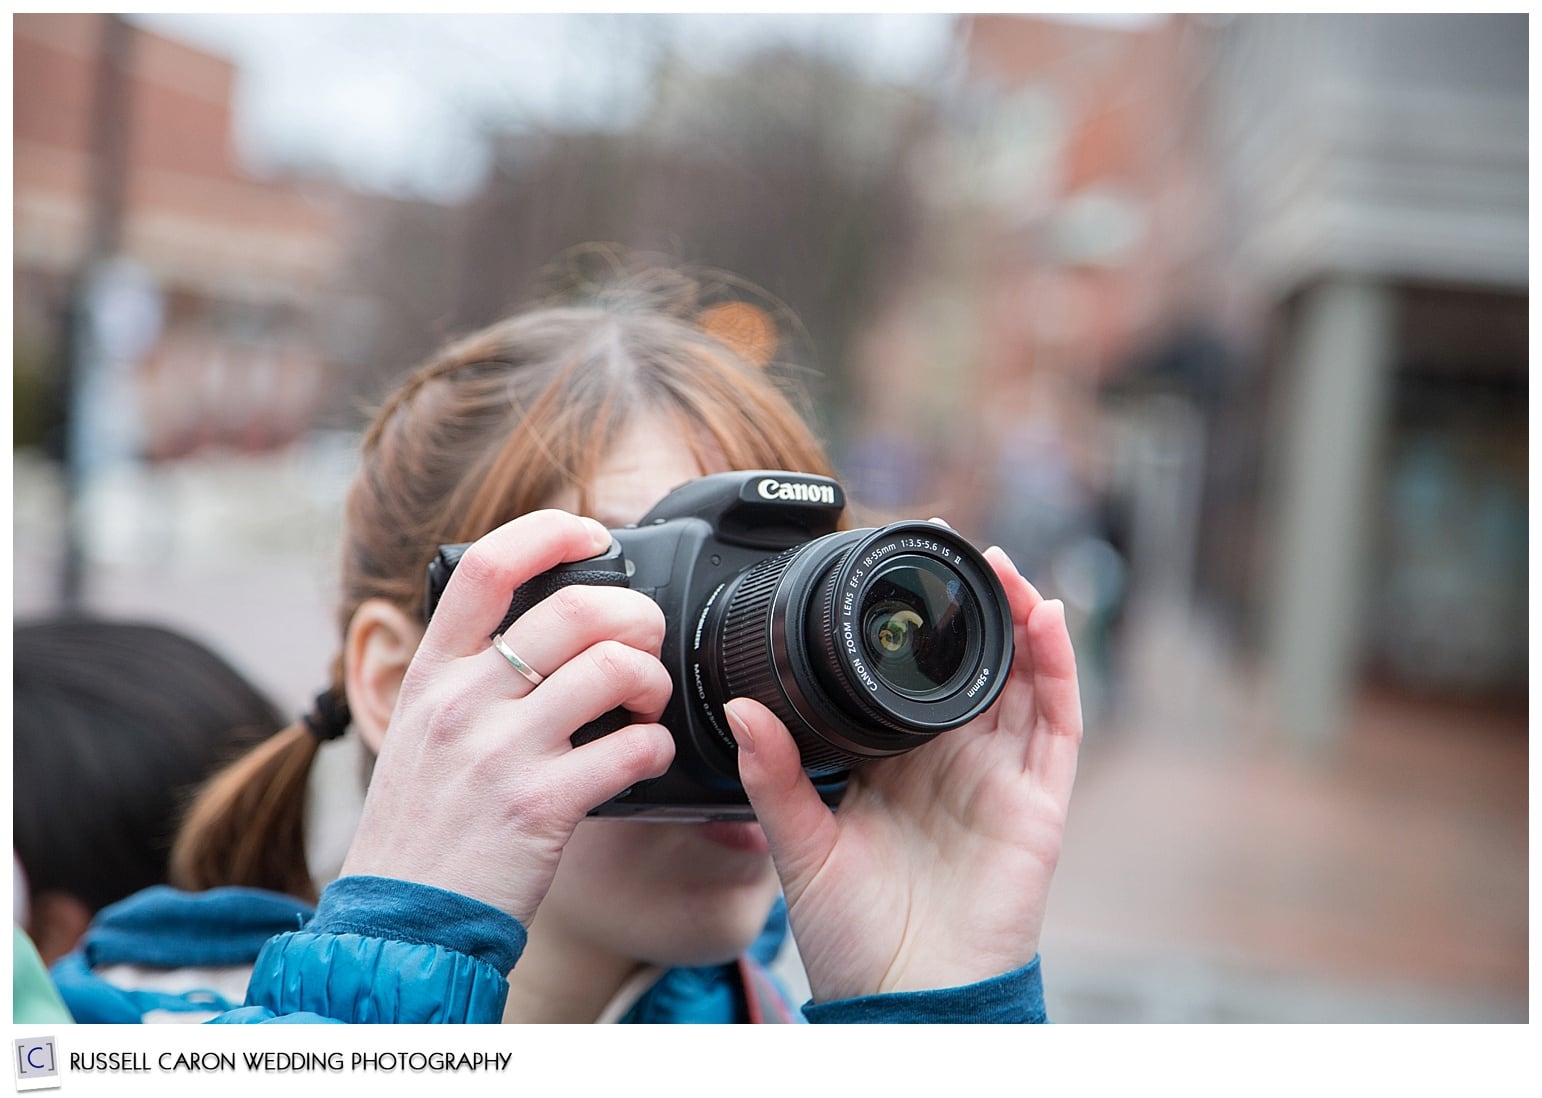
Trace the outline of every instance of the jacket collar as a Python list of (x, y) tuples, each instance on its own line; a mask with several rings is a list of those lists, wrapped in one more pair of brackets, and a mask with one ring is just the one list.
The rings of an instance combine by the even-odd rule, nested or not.
[(151, 887), (99, 911), (80, 946), (90, 967), (123, 963), (161, 967), (213, 966), (250, 963), (269, 937), (300, 928), (315, 913), (311, 904), (276, 892), (242, 887), (228, 887), (188, 893), (166, 886)]

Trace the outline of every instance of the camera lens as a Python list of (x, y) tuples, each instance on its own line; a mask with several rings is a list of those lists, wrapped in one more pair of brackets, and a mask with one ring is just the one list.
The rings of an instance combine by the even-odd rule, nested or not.
[(978, 627), (977, 603), (958, 574), (936, 560), (918, 557), (888, 567), (868, 584), (859, 611), (865, 650), (875, 675), (887, 686), (909, 697), (927, 697), (947, 688), (957, 677), (968, 655), (972, 618)]
[(751, 567), (723, 589), (702, 616), (698, 693), (710, 708), (740, 695), (756, 698), (777, 714), (798, 742), (805, 768), (814, 778), (837, 773), (864, 759), (903, 753), (981, 714), (998, 696), (1012, 660), (1012, 625), (1004, 589), (985, 559), (961, 536), (936, 524), (915, 522), (832, 534), (801, 545)]

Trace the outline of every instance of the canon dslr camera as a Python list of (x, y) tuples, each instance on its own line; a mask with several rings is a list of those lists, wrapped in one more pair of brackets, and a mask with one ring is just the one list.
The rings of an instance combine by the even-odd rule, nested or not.
[[(1005, 591), (983, 556), (955, 531), (933, 522), (906, 521), (875, 528), (837, 530), (845, 504), (841, 485), (826, 477), (784, 471), (720, 473), (690, 481), (669, 493), (637, 524), (613, 531), (611, 548), (600, 556), (556, 567), (519, 587), (499, 631), (540, 600), (571, 583), (627, 585), (659, 603), (667, 621), (661, 657), (675, 686), (662, 720), (677, 741), (674, 762), (661, 777), (634, 786), (590, 814), (682, 820), (753, 819), (752, 810), (737, 776), (736, 745), (722, 709), (725, 701), (742, 695), (761, 701), (785, 723), (799, 745), (803, 766), (827, 803), (836, 804), (851, 768), (866, 760), (901, 754), (975, 718), (991, 705), (1004, 685), (1013, 657), (1013, 629)], [(444, 546), (428, 569), (427, 614), (432, 613), (466, 545)], [(632, 723), (623, 710), (615, 710), (574, 734), (575, 745)]]

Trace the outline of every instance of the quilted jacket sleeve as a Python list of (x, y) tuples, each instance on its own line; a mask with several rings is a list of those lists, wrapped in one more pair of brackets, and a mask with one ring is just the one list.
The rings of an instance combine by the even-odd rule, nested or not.
[(246, 1006), (215, 1019), (225, 1023), (330, 1021), (367, 1023), (500, 1022), (508, 990), (506, 977), (523, 951), (527, 933), (518, 921), (476, 900), (428, 886), (378, 877), (346, 877), (324, 890), (315, 917), (302, 929), (270, 939), (259, 954), (248, 989)]

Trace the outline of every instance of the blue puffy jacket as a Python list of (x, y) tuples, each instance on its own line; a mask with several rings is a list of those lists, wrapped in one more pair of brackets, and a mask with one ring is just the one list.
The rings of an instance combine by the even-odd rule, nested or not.
[[(152, 1012), (203, 1012), (217, 1022), (501, 1022), (509, 973), (525, 946), (525, 930), (516, 920), (479, 901), (428, 886), (375, 877), (347, 877), (329, 884), (316, 908), (274, 893), (235, 887), (187, 894), (166, 888), (150, 889), (101, 912), (77, 951), (56, 964), (52, 973), (71, 1012), (80, 1022), (137, 1022)], [(780, 903), (748, 956), (731, 965), (670, 969), (629, 1008), (622, 1022), (725, 1022), (786, 1019), (820, 1022), (1044, 1022), (1045, 1018), (1038, 958), (1019, 970), (968, 986), (937, 991), (888, 994), (824, 1003), (793, 1011), (766, 968), (786, 930)], [(123, 985), (122, 966), (194, 973), (250, 964), (244, 1004), (211, 986), (174, 989)]]

